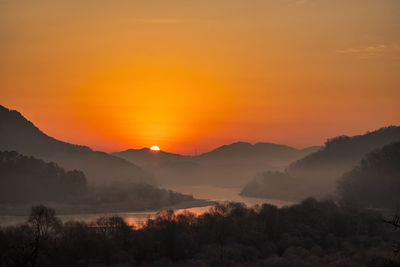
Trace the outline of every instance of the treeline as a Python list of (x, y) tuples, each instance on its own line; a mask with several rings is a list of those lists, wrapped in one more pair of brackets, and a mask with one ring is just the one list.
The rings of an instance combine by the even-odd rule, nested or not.
[(47, 163), (42, 160), (27, 156), (21, 155), (14, 151), (8, 152), (0, 152), (0, 202), (17, 202), (40, 201), (64, 201), (76, 196), (84, 194), (87, 189), (87, 183), (85, 175), (80, 171), (75, 170), (71, 171), (66, 171), (54, 163)]
[(377, 212), (338, 205), (331, 201), (320, 202), (310, 198), (297, 205), (281, 208), (266, 204), (249, 208), (240, 203), (227, 203), (214, 206), (209, 212), (199, 216), (190, 213), (176, 214), (172, 211), (164, 211), (156, 218), (148, 221), (142, 227), (132, 228), (120, 217), (103, 217), (90, 224), (74, 221), (62, 224), (56, 217), (53, 210), (43, 206), (33, 207), (31, 216), (26, 224), (0, 229), (0, 266), (400, 266), (400, 260), (393, 254), (392, 241), (398, 238), (399, 233), (393, 232), (393, 228), (383, 222), (383, 217)]

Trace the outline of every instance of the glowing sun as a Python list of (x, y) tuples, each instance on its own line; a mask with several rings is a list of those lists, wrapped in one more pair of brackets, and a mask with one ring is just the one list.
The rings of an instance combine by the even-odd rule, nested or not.
[(152, 146), (150, 149), (150, 150), (155, 151), (160, 151), (160, 148), (157, 146)]

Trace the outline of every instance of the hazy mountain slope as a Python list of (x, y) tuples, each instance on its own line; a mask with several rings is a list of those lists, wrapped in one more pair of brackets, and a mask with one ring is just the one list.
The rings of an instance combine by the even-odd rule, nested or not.
[(53, 161), (67, 169), (76, 169), (84, 171), (89, 181), (93, 183), (105, 183), (115, 181), (131, 181), (136, 182), (155, 183), (151, 175), (132, 163), (125, 160), (108, 154), (103, 152), (95, 152), (88, 147), (75, 145), (60, 141), (48, 136), (41, 131), (32, 123), (23, 117), (19, 112), (10, 110), (0, 105), (0, 150), (13, 150), (26, 155), (31, 155), (49, 161)]
[(197, 156), (191, 156), (172, 153), (161, 151), (152, 151), (148, 148), (136, 149), (130, 149), (123, 151), (112, 153), (114, 155), (136, 163), (139, 165), (156, 165), (174, 162), (185, 162), (189, 161), (194, 162), (232, 162), (248, 160), (277, 161), (290, 161), (294, 159), (302, 157), (310, 153), (317, 151), (321, 147), (317, 146), (310, 147), (300, 150), (284, 145), (269, 143), (257, 143), (253, 145), (245, 142), (237, 142), (227, 145), (221, 146), (209, 152), (204, 153)]
[(202, 173), (203, 179), (214, 183), (218, 181), (222, 181), (222, 185), (233, 186), (242, 186), (248, 182), (251, 178), (258, 173), (270, 170), (271, 171), (283, 170), (293, 161), (301, 158), (313, 152), (317, 151), (320, 147), (312, 147), (300, 150), (284, 145), (268, 143), (257, 143), (253, 145), (245, 142), (239, 142), (222, 146), (214, 150), (200, 155), (193, 159), (203, 166), (207, 166), (207, 172)]
[[(279, 196), (290, 199), (301, 199), (310, 195), (319, 197), (334, 193), (337, 181), (345, 172), (349, 171), (360, 162), (364, 155), (391, 143), (400, 141), (400, 127), (391, 126), (379, 129), (375, 131), (353, 137), (343, 136), (333, 138), (328, 140), (323, 148), (293, 163), (281, 174), (266, 172), (254, 178), (254, 180), (245, 186), (242, 192), (244, 196), (265, 197), (275, 197)], [(283, 190), (282, 185), (285, 185)]]
[(196, 157), (197, 160), (204, 161), (210, 161), (219, 160), (226, 161), (251, 159), (252, 160), (258, 159), (274, 161), (278, 161), (282, 160), (287, 161), (292, 160), (296, 158), (304, 156), (309, 153), (316, 151), (320, 147), (314, 147), (300, 150), (284, 145), (269, 143), (264, 143), (260, 142), (253, 145), (249, 143), (245, 142), (237, 142), (229, 145), (224, 145), (216, 149), (206, 153), (204, 153)]

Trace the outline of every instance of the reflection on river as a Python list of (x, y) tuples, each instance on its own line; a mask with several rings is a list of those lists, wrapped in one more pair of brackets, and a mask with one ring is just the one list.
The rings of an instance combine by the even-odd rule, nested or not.
[[(239, 196), (240, 188), (227, 188), (207, 186), (169, 186), (168, 189), (170, 189), (187, 194), (192, 194), (195, 198), (206, 199), (213, 201), (222, 202), (229, 201), (242, 202), (249, 206), (266, 203), (272, 204), (280, 207), (293, 204), (293, 202), (290, 202), (272, 199), (251, 198)], [(75, 221), (82, 221), (87, 223), (92, 222), (102, 216), (106, 216), (117, 215), (125, 219), (129, 225), (140, 225), (147, 221), (147, 219), (154, 218), (161, 211), (143, 211), (141, 212), (128, 212), (106, 213), (85, 213), (79, 214), (57, 215), (58, 218), (63, 222), (74, 220)], [(8, 226), (23, 223), (27, 221), (28, 216), (0, 216), (0, 226)], [(176, 209), (175, 213), (181, 213), (185, 211), (191, 212), (197, 215), (207, 212), (212, 206), (205, 206), (203, 207), (195, 207), (183, 209)]]

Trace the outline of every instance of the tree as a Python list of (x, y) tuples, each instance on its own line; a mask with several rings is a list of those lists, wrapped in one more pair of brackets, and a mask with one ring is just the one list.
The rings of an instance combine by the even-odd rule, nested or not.
[[(400, 215), (395, 215), (390, 219), (392, 220), (385, 220), (383, 221), (389, 224), (393, 225), (395, 230), (399, 230), (400, 228)], [(400, 241), (398, 241), (393, 244), (394, 251), (396, 254), (400, 253)]]
[(60, 221), (55, 215), (56, 214), (54, 209), (45, 207), (45, 206), (41, 204), (36, 206), (32, 206), (31, 213), (29, 217), (28, 222), (33, 228), (35, 237), (39, 239), (44, 240), (49, 237), (50, 232), (55, 232), (59, 229)]

